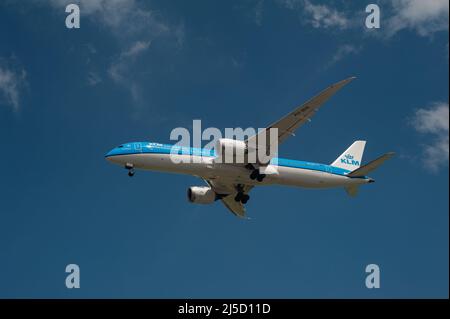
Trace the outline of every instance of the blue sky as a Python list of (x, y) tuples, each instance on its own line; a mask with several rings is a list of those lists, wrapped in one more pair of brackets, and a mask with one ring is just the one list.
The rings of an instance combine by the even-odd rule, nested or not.
[[(381, 9), (381, 29), (368, 31), (364, 25), (366, 4), (356, 1), (270, 0), (252, 1), (174, 1), (103, 0), (81, 1), (81, 29), (69, 30), (64, 25), (66, 0), (1, 1), (0, 7), (0, 115), (1, 166), (0, 199), (0, 297), (103, 297), (148, 298), (227, 297), (313, 298), (448, 297), (449, 250), (448, 149), (448, 1), (393, 0), (377, 2)], [(123, 170), (104, 161), (105, 152), (122, 142), (142, 140), (170, 143), (169, 134), (174, 127), (191, 127), (193, 119), (201, 119), (204, 127), (264, 127), (331, 84), (349, 76), (359, 77), (330, 100), (310, 123), (280, 147), (281, 157), (330, 163), (356, 139), (367, 139), (365, 162), (391, 150), (397, 152), (397, 157), (372, 174), (378, 182), (363, 188), (357, 198), (349, 198), (342, 189), (314, 190), (279, 187), (255, 188), (247, 208), (251, 221), (239, 220), (218, 203), (207, 206), (196, 206), (186, 201), (186, 188), (203, 182), (193, 177), (139, 171), (131, 180)], [(65, 267), (72, 262), (81, 267), (81, 288), (69, 290), (65, 288)], [(365, 265), (377, 263), (381, 270), (381, 289), (365, 288)]]

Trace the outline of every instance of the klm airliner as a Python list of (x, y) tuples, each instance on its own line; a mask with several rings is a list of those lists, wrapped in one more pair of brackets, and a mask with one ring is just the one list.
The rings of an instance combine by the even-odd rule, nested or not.
[(343, 187), (350, 196), (356, 196), (359, 185), (368, 184), (375, 181), (366, 175), (380, 166), (383, 162), (395, 155), (391, 151), (365, 165), (361, 165), (364, 150), (366, 142), (360, 140), (356, 141), (330, 165), (307, 162), (274, 157), (265, 163), (225, 163), (218, 161), (219, 151), (226, 145), (233, 145), (234, 151), (241, 150), (247, 151), (250, 145), (263, 134), (267, 136), (272, 128), (277, 130), (279, 144), (294, 134), (297, 128), (308, 122), (320, 107), (339, 90), (355, 78), (352, 77), (332, 85), (307, 102), (257, 134), (243, 141), (239, 141), (232, 139), (219, 139), (214, 149), (208, 149), (185, 147), (177, 147), (175, 154), (173, 145), (148, 142), (138, 142), (126, 143), (115, 148), (106, 154), (106, 159), (111, 162), (125, 167), (128, 171), (129, 176), (133, 176), (136, 169), (151, 170), (192, 175), (202, 178), (207, 185), (189, 187), (187, 193), (188, 200), (193, 203), (202, 204), (210, 204), (220, 199), (228, 209), (237, 216), (242, 217), (246, 216), (245, 204), (249, 201), (249, 192), (253, 187), (261, 185), (279, 185), (296, 186), (308, 188), (320, 188)]

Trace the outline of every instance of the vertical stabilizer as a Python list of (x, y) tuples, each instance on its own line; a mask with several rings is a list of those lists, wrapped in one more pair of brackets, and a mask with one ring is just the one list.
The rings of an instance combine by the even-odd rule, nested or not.
[(342, 168), (347, 170), (352, 171), (360, 167), (361, 165), (363, 155), (366, 141), (355, 141), (352, 145), (333, 162), (331, 166)]

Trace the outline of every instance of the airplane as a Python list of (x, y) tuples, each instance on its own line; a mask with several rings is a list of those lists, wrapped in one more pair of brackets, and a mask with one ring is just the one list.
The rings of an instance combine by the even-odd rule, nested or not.
[[(232, 143), (236, 149), (247, 149), (249, 144), (263, 134), (268, 135), (271, 129), (276, 128), (278, 132), (278, 145), (293, 135), (296, 130), (310, 119), (329, 98), (355, 78), (351, 77), (334, 84), (265, 129), (243, 141), (239, 141), (232, 139), (219, 139), (214, 149), (181, 147), (173, 155), (173, 145), (150, 142), (134, 142), (122, 144), (108, 152), (105, 156), (108, 161), (126, 167), (129, 176), (133, 176), (136, 169), (149, 170), (192, 175), (203, 179), (207, 185), (189, 187), (187, 191), (188, 200), (193, 203), (202, 204), (210, 204), (219, 200), (234, 214), (239, 217), (246, 218), (246, 212), (245, 205), (250, 198), (249, 193), (253, 187), (263, 185), (278, 185), (295, 186), (307, 188), (324, 188), (343, 187), (350, 196), (356, 196), (360, 185), (373, 183), (374, 179), (366, 175), (394, 156), (393, 152), (386, 153), (365, 165), (361, 164), (366, 141), (357, 140), (330, 165), (274, 157), (267, 163), (223, 163), (215, 160), (222, 146)], [(170, 156), (178, 157), (184, 161), (175, 163)], [(201, 157), (193, 161), (193, 157)]]

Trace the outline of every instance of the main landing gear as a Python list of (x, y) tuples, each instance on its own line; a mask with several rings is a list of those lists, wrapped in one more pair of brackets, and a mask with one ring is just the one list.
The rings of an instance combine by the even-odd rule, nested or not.
[(255, 178), (258, 182), (262, 182), (263, 180), (266, 176), (266, 174), (261, 174), (259, 171), (259, 169), (256, 169), (252, 164), (248, 164), (246, 167), (247, 169), (252, 170), (251, 174), (250, 175), (250, 179), (255, 180)]
[(246, 204), (250, 198), (250, 196), (249, 195), (244, 193), (244, 190), (242, 185), (240, 184), (236, 186), (237, 192), (237, 193), (234, 199), (235, 199), (236, 202), (241, 202), (242, 204)]
[(128, 171), (128, 175), (129, 177), (133, 177), (135, 173), (134, 166), (133, 164), (127, 163), (125, 165), (125, 169), (129, 170)]
[(235, 199), (236, 202), (241, 202), (242, 204), (246, 204), (250, 198), (250, 196), (249, 195), (242, 192), (238, 192), (234, 199)]

